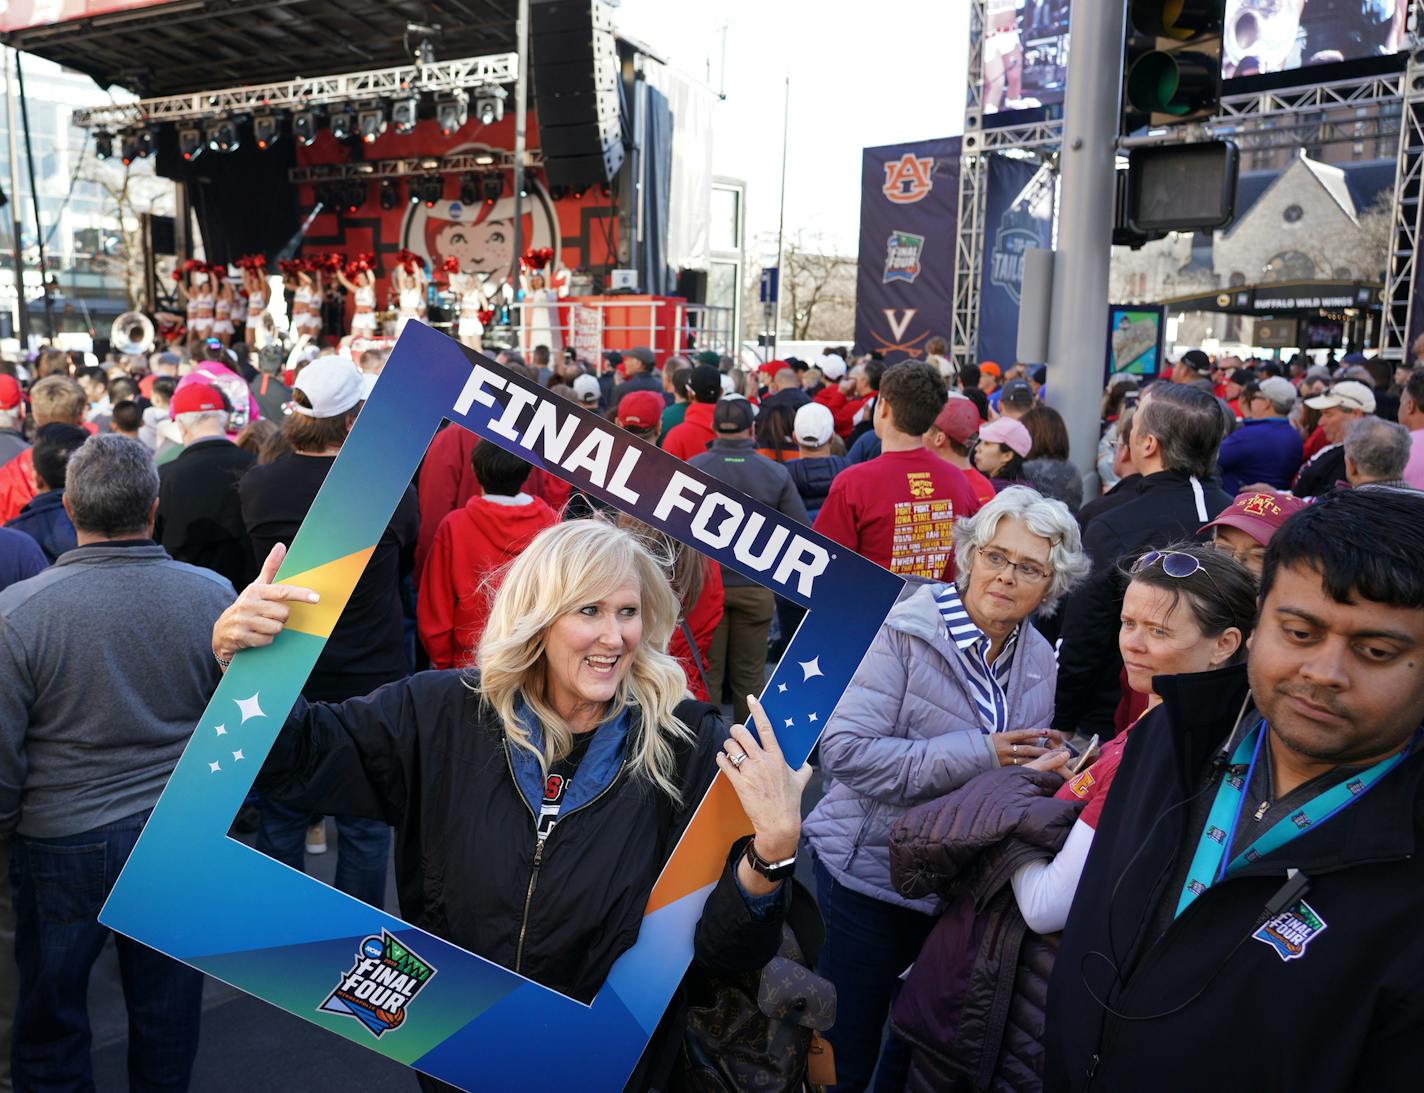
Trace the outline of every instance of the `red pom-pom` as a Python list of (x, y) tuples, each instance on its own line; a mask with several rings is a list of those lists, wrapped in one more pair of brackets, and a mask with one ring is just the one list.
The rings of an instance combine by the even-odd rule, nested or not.
[(477, 316), (482, 326), (488, 326), (495, 314), (494, 309), (484, 308), (477, 311)]
[(449, 274), (458, 274), (460, 271), (460, 264), (459, 259), (452, 255), (445, 258), (442, 264), (442, 269)]

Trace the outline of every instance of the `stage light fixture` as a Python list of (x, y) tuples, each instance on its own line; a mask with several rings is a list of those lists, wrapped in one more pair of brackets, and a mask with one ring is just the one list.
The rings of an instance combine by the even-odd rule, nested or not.
[(315, 142), (320, 128), (320, 121), (318, 113), (314, 110), (295, 111), (292, 116), (292, 131), (295, 139), (305, 146), (309, 146)]
[(477, 154), (474, 158), (474, 162), (479, 165), (484, 166), (494, 164), (496, 160), (494, 154), (487, 152)]
[(355, 115), (350, 107), (344, 105), (333, 108), (329, 114), (328, 127), (334, 139), (341, 141), (350, 139), (355, 127)]
[(153, 154), (154, 146), (154, 132), (146, 127), (124, 131), (121, 135), (121, 160), (127, 166), (137, 159), (146, 158)]
[(481, 177), (481, 189), (483, 198), (486, 204), (492, 204), (503, 196), (504, 180), (503, 171), (493, 170), (484, 173)]
[(569, 193), (568, 186), (561, 184), (550, 186), (549, 191), (551, 199), (555, 201), (560, 201), (567, 197)]
[(342, 187), (343, 193), (342, 203), (346, 212), (355, 213), (365, 204), (367, 197), (367, 187), (365, 181), (358, 179), (353, 179), (345, 182)]
[(209, 125), (207, 129), (207, 136), (208, 146), (211, 150), (224, 154), (232, 153), (240, 147), (240, 134), (236, 119), (221, 119)]
[(356, 119), (356, 128), (363, 142), (368, 144), (373, 143), (384, 133), (387, 127), (386, 110), (384, 104), (377, 100), (371, 100), (358, 104)]
[(477, 176), (471, 173), (466, 173), (461, 176), (459, 188), (459, 201), (466, 206), (474, 206), (480, 199), (480, 184)]
[(438, 202), (443, 199), (444, 185), (444, 177), (437, 174), (430, 174), (419, 180), (417, 186), (420, 198), (427, 208), (432, 208)]
[(404, 97), (394, 99), (391, 104), (390, 115), (392, 128), (399, 134), (407, 134), (413, 131), (417, 126), (419, 110), (419, 97), (412, 93)]
[(486, 126), (502, 119), (504, 114), (504, 103), (502, 95), (487, 94), (479, 96), (476, 100), (475, 109), (476, 116), (480, 124)]
[(396, 208), (399, 203), (399, 193), (396, 183), (390, 179), (385, 179), (380, 182), (378, 201), (381, 209), (388, 211)]
[(94, 135), (96, 159), (107, 160), (113, 155), (113, 137), (110, 132), (101, 129), (95, 131)]
[(437, 123), (443, 135), (449, 136), (467, 123), (469, 114), (468, 97), (464, 90), (457, 89), (449, 92), (443, 92), (437, 95), (435, 105)]
[(252, 124), (254, 143), (258, 149), (265, 150), (278, 141), (282, 134), (282, 120), (280, 115), (273, 114), (254, 115)]
[(184, 160), (191, 161), (197, 158), (202, 152), (206, 146), (205, 138), (201, 130), (196, 127), (188, 127), (178, 129), (178, 141), (180, 152)]

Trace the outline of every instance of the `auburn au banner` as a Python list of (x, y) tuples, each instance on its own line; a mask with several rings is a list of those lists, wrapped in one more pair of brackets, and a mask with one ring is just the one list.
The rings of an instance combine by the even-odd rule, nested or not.
[(863, 151), (862, 196), (856, 305), (855, 345), (858, 352), (880, 351), (887, 361), (924, 357), (926, 341), (935, 334), (950, 336), (959, 175), (960, 137), (870, 148)]
[(989, 158), (977, 347), (978, 362), (992, 361), (1004, 367), (1015, 362), (1024, 252), (1031, 247), (1051, 247), (1053, 178), (1049, 169), (1028, 161), (993, 155)]

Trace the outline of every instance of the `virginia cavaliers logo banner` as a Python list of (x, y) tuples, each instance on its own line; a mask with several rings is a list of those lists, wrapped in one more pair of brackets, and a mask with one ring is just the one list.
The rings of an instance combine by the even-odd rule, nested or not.
[(859, 244), (855, 339), (856, 351), (879, 350), (887, 361), (924, 358), (926, 341), (936, 334), (949, 335), (952, 310), (952, 289), (959, 179), (960, 139), (955, 138), (865, 149), (863, 155), (861, 221)]

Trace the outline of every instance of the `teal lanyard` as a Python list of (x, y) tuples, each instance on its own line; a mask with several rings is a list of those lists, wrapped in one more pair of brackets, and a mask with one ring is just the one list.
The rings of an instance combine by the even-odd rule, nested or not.
[(1235, 838), (1247, 785), (1251, 784), (1269, 728), (1264, 721), (1241, 740), (1231, 758), (1231, 764), (1221, 781), (1174, 914), (1179, 915), (1206, 889), (1242, 867), (1282, 847), (1306, 831), (1323, 824), (1355, 802), (1379, 780), (1408, 756), (1420, 738), (1418, 731), (1404, 750), (1380, 761), (1364, 771), (1323, 792), (1272, 826), (1229, 863), (1226, 856)]

